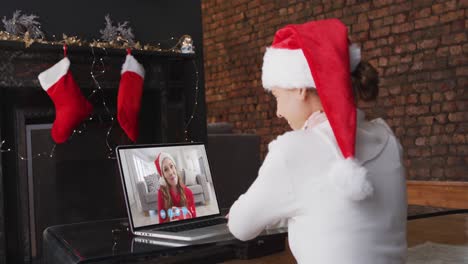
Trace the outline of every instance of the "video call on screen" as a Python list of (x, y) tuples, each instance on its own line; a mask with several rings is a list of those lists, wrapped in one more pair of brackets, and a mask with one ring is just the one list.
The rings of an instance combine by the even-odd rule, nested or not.
[(127, 198), (133, 222), (135, 228), (145, 226), (191, 219), (220, 213), (218, 205), (204, 145), (189, 145), (187, 146), (155, 147), (145, 148), (129, 148), (119, 149), (119, 154), (125, 186)]

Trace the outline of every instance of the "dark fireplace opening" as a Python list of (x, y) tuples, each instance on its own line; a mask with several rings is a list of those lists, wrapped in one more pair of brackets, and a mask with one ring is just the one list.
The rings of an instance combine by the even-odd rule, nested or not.
[[(77, 135), (68, 143), (56, 146), (54, 157), (36, 158), (28, 161), (29, 214), (30, 224), (36, 224), (30, 226), (31, 246), (32, 257), (39, 256), (42, 245), (42, 233), (47, 227), (52, 225), (74, 223), (86, 221), (125, 217), (125, 206), (121, 192), (120, 180), (115, 160), (108, 158), (108, 150), (104, 141), (107, 131), (107, 124), (91, 123), (81, 135)], [(33, 153), (49, 152), (53, 144), (50, 138), (50, 124), (45, 125), (27, 125), (27, 147), (28, 153)]]
[[(5, 58), (0, 66), (0, 130), (0, 139), (6, 141), (2, 149), (9, 148), (15, 151), (0, 153), (1, 160), (0, 183), (4, 205), (3, 211), (0, 205), (0, 242), (5, 240), (5, 245), (0, 244), (0, 263), (4, 255), (8, 263), (41, 263), (42, 233), (47, 226), (120, 217), (125, 217), (126, 213), (116, 161), (107, 157), (109, 153), (106, 143), (107, 133), (112, 121), (107, 110), (103, 105), (103, 98), (111, 114), (115, 118), (121, 67), (126, 54), (124, 50), (95, 50), (97, 56), (104, 58), (106, 72), (98, 77), (100, 89), (93, 97), (88, 97), (97, 87), (90, 75), (90, 67), (93, 58), (86, 47), (70, 47), (69, 57), (72, 62), (70, 70), (84, 96), (94, 105), (93, 119), (82, 122), (87, 126), (82, 132), (75, 135), (65, 143), (56, 146), (53, 158), (46, 155), (38, 157), (38, 153), (50, 153), (54, 145), (50, 135), (50, 130), (55, 118), (54, 104), (45, 91), (41, 88), (37, 79), (38, 74), (51, 66), (62, 58), (61, 47), (36, 46), (26, 49), (21, 45), (8, 46), (0, 51), (0, 57)], [(134, 51), (134, 55), (144, 66), (146, 73), (139, 117), (139, 136), (136, 143), (184, 142), (187, 135), (188, 140), (206, 142), (206, 123), (202, 77), (198, 80), (194, 54), (178, 54), (143, 51)], [(109, 139), (112, 149), (117, 145), (133, 144), (124, 133), (115, 119)], [(193, 120), (188, 121), (193, 114)], [(27, 159), (22, 160), (18, 155)]]
[[(53, 104), (43, 91), (37, 91), (25, 93), (9, 90), (3, 95), (7, 98), (6, 111), (6, 122), (14, 126), (3, 126), (3, 134), (7, 136), (7, 144), (16, 151), (3, 155), (6, 175), (6, 211), (8, 216), (6, 223), (7, 245), (11, 262), (40, 263), (42, 248), (42, 233), (49, 226), (89, 221), (126, 217), (125, 206), (115, 153), (109, 151), (108, 144), (114, 149), (116, 145), (131, 144), (115, 118), (113, 123), (108, 111), (96, 102), (92, 120), (86, 120), (76, 129), (82, 132), (76, 133), (65, 143), (55, 145), (50, 134), (55, 114)], [(155, 142), (159, 134), (155, 132), (158, 120), (155, 116), (155, 104), (144, 104), (147, 114), (142, 114), (140, 121), (147, 123), (142, 131), (141, 141)], [(108, 104), (111, 115), (115, 116), (115, 105)], [(115, 100), (115, 95), (111, 92), (105, 96), (109, 100)], [(147, 99), (158, 96), (147, 91)], [(22, 259), (11, 259), (12, 256), (22, 256)], [(178, 111), (171, 111), (171, 116)], [(112, 125), (111, 134), (107, 135)], [(149, 112), (146, 108), (153, 108)]]

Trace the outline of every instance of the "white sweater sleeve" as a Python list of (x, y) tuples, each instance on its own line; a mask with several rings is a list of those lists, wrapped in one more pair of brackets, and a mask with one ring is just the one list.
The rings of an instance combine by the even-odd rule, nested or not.
[(296, 206), (292, 184), (291, 175), (288, 174), (286, 163), (281, 151), (277, 149), (271, 150), (271, 148), (261, 167), (257, 178), (245, 194), (241, 195), (231, 208), (229, 214), (228, 226), (232, 234), (237, 238), (244, 241), (252, 239), (257, 236), (265, 229), (267, 225), (275, 223), (283, 219), (290, 217), (294, 211)]

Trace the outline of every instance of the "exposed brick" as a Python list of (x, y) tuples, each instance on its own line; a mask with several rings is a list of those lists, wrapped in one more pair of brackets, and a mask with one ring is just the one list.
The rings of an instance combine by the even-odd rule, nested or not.
[(397, 116), (403, 116), (405, 113), (405, 108), (403, 107), (395, 107), (394, 110), (394, 115)]
[(439, 17), (437, 16), (431, 16), (431, 17), (415, 20), (415, 27), (413, 28), (417, 29), (429, 27), (436, 25), (438, 22), (439, 24)]
[(462, 100), (454, 102), (456, 103), (456, 107), (458, 111), (461, 111), (466, 112), (468, 109), (468, 100)]
[[(465, 24), (465, 20), (463, 19), (459, 19), (457, 20), (452, 22), (451, 25), (451, 32), (454, 33), (458, 32), (462, 32), (467, 28)], [(468, 22), (468, 21), (466, 22), (467, 24)]]
[(427, 106), (410, 106), (406, 107), (406, 113), (411, 116), (412, 115), (418, 115), (425, 114), (429, 112), (429, 107)]
[(431, 130), (431, 126), (424, 126), (422, 127), (421, 127), (419, 131), (420, 135), (426, 136), (430, 136), (432, 128)]
[(436, 146), (432, 146), (432, 155), (436, 155), (437, 156), (442, 155), (446, 155), (448, 152), (448, 147), (444, 145), (440, 145)]
[(457, 148), (457, 154), (461, 156), (465, 156), (468, 155), (468, 145), (458, 145)]
[(462, 46), (460, 45), (454, 45), (456, 46), (451, 46), (449, 49), (450, 56), (451, 55), (461, 55), (463, 53)]
[(383, 21), (383, 25), (390, 25), (394, 23), (394, 17), (392, 16), (386, 16), (388, 17), (384, 17)]
[(416, 137), (415, 144), (417, 146), (422, 146), (426, 145), (427, 141), (427, 139), (423, 137), (418, 137), (417, 139)]
[[(447, 124), (445, 127), (446, 134), (447, 133), (452, 133), (454, 132), (456, 128), (455, 124)], [(443, 142), (446, 143), (450, 143), (450, 141), (445, 141), (447, 142)]]
[(447, 114), (437, 114), (439, 115), (435, 116), (435, 118), (434, 118), (437, 123), (441, 124), (445, 124), (447, 121)]
[(458, 44), (462, 43), (466, 43), (467, 39), (467, 37), (466, 33), (458, 33), (456, 34), (448, 35), (444, 35), (443, 34), (441, 43), (444, 45)]
[(371, 10), (368, 14), (369, 19), (374, 20), (374, 19), (382, 17), (388, 14), (389, 12), (389, 8), (387, 7), (385, 7), (383, 8)]
[(455, 144), (466, 144), (467, 142), (465, 136), (466, 135), (460, 134), (457, 134), (453, 135), (453, 141), (451, 141)]
[(422, 40), (418, 42), (417, 41), (417, 45), (418, 49), (429, 49), (437, 47), (439, 44), (439, 40), (437, 39), (424, 39), (426, 40)]
[(448, 101), (454, 100), (456, 95), (455, 91), (447, 91), (443, 93), (445, 99)]
[(368, 22), (364, 22), (366, 23), (354, 24), (352, 27), (353, 32), (357, 32), (370, 30), (369, 29), (370, 27)]
[(390, 13), (392, 14), (396, 14), (401, 13), (406, 11), (410, 11), (412, 8), (412, 3), (409, 1), (405, 1), (401, 3), (395, 3), (394, 5), (390, 6)]
[(430, 16), (431, 12), (431, 8), (427, 7), (419, 9), (415, 9), (411, 14), (411, 17), (414, 19), (424, 18)]
[(431, 95), (429, 94), (422, 94), (420, 97), (420, 99), (421, 103), (426, 104), (430, 103), (432, 101), (431, 99)]
[(454, 122), (459, 122), (468, 121), (468, 113), (464, 112), (451, 112), (453, 113), (449, 113), (448, 117), (449, 121)]
[(412, 95), (408, 95), (406, 99), (406, 102), (409, 104), (414, 104), (418, 102), (418, 97), (420, 97), (416, 94), (410, 94)]
[(459, 67), (461, 68), (457, 68), (456, 71), (456, 76), (466, 76), (464, 77), (468, 76), (468, 67)]
[(434, 178), (442, 178), (444, 175), (444, 169), (439, 167), (438, 167), (431, 169), (431, 177)]
[(431, 104), (431, 113), (439, 113), (441, 109), (441, 105), (439, 104)]
[(460, 165), (464, 165), (464, 161), (463, 158), (459, 157), (448, 157), (447, 160), (447, 165), (451, 166)]
[(455, 67), (459, 66), (463, 66), (468, 64), (468, 56), (452, 56), (448, 58), (448, 65), (451, 66), (455, 66)]
[(405, 14), (401, 13), (397, 15), (396, 15), (394, 19), (394, 23), (397, 24), (402, 23), (406, 21), (407, 17)]
[(409, 23), (397, 24), (399, 25), (394, 25), (390, 28), (392, 28), (392, 33), (397, 33), (395, 34), (401, 33), (408, 32), (414, 29), (414, 25), (415, 24), (407, 22)]
[(382, 27), (371, 31), (370, 34), (370, 35), (372, 39), (379, 38), (386, 36), (388, 36), (390, 32), (390, 27), (386, 26), (388, 27)]
[(207, 121), (212, 122), (231, 121), (237, 133), (255, 133), (261, 136), (261, 158), (265, 157), (268, 143), (279, 135), (290, 129), (285, 120), (276, 118), (275, 112), (276, 106), (275, 99), (263, 90), (261, 79), (262, 58), (267, 46), (271, 45), (275, 31), (283, 25), (330, 17), (336, 17), (342, 20), (350, 30), (349, 39), (361, 45), (363, 59), (376, 67), (380, 77), (380, 94), (377, 102), (358, 102), (359, 107), (365, 111), (368, 118), (384, 117), (404, 146), (404, 161), (410, 179), (432, 180), (436, 179), (467, 180), (466, 172), (468, 160), (468, 98), (465, 91), (468, 86), (468, 43), (466, 31), (468, 24), (467, 16), (468, 0), (418, 1), (391, 0), (359, 1), (355, 0), (314, 2), (306, 1), (274, 1), (248, 0), (231, 1), (207, 0), (202, 2), (203, 41), (205, 78), (205, 98), (207, 105)]
[(444, 57), (448, 55), (449, 53), (449, 48), (447, 47), (438, 47), (436, 51), (436, 56), (439, 57)]
[(440, 16), (440, 22), (443, 23), (451, 22), (458, 19), (464, 18), (464, 10), (457, 10), (459, 11), (455, 11), (449, 12)]
[(452, 1), (446, 1), (439, 4), (436, 4), (432, 6), (432, 12), (435, 14), (440, 14), (449, 11), (454, 10), (458, 7), (456, 7), (456, 1), (454, 0), (450, 0)]
[(448, 180), (452, 180), (459, 179), (465, 176), (466, 174), (466, 166), (459, 166), (455, 167), (447, 168), (445, 171), (445, 175)]
[(453, 71), (449, 70), (443, 70), (445, 71), (440, 71), (432, 72), (431, 77), (432, 80), (439, 80), (448, 78), (452, 78), (454, 74)]

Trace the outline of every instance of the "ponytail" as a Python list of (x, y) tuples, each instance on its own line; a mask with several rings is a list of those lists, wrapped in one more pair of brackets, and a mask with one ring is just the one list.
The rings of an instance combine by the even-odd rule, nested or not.
[(370, 101), (374, 100), (378, 97), (379, 87), (378, 88), (379, 80), (378, 73), (376, 69), (372, 65), (367, 62), (361, 61), (351, 75), (354, 94), (356, 100), (360, 99), (364, 101)]

